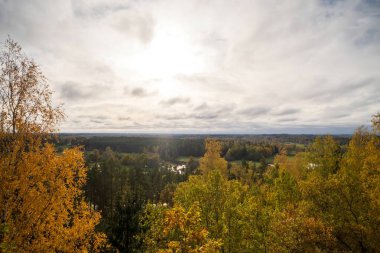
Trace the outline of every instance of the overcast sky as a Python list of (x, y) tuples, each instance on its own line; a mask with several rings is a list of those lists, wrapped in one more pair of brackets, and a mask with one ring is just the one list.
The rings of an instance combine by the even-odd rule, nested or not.
[(61, 126), (61, 132), (117, 132), (196, 133), (349, 133), (361, 125), (368, 124), (372, 115), (380, 111), (380, 0), (354, 1), (314, 0), (248, 0), (244, 1), (200, 0), (75, 0), (71, 1), (57, 0), (0, 0), (0, 40), (4, 41), (8, 34), (23, 46), (24, 52), (38, 63), (50, 82), (56, 103), (63, 103), (67, 118)]

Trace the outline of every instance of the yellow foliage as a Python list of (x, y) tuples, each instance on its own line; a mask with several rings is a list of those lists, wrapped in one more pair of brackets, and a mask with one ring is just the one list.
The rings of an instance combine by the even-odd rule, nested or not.
[(331, 251), (336, 248), (336, 240), (333, 235), (333, 231), (331, 227), (327, 226), (319, 219), (315, 217), (309, 217), (307, 214), (307, 206), (301, 201), (297, 206), (291, 205), (287, 205), (282, 211), (276, 211), (272, 214), (273, 216), (270, 226), (270, 233), (268, 246), (270, 252), (312, 252)]
[(344, 154), (339, 164), (339, 169), (336, 174), (331, 174), (326, 178), (322, 175), (315, 173), (311, 173), (307, 180), (301, 183), (301, 188), (304, 197), (312, 206), (309, 211), (314, 217), (318, 217), (327, 225), (332, 228), (334, 236), (336, 237), (344, 249), (356, 252), (376, 252), (380, 250), (380, 244), (378, 238), (380, 231), (380, 154), (380, 146), (379, 137), (363, 129), (359, 129), (352, 138), (349, 144), (347, 152)]
[(5, 133), (19, 134), (32, 133), (48, 133), (54, 131), (56, 125), (64, 116), (63, 112), (60, 107), (53, 107), (51, 101), (52, 92), (50, 89), (46, 79), (35, 62), (27, 57), (23, 54), (20, 46), (9, 37), (5, 42), (0, 54), (0, 132)]
[(208, 173), (213, 170), (219, 170), (226, 178), (227, 176), (227, 168), (228, 164), (226, 160), (220, 156), (221, 150), (221, 146), (220, 142), (217, 141), (212, 139), (208, 139), (205, 144), (206, 148), (206, 152), (203, 157), (199, 160), (200, 164), (200, 170), (204, 175)]
[(99, 251), (105, 246), (106, 240), (105, 235), (94, 231), (100, 219), (100, 214), (94, 210), (85, 202), (82, 190), (86, 181), (87, 170), (84, 165), (83, 153), (77, 148), (65, 150), (62, 154), (58, 154), (53, 146), (45, 143), (52, 131), (56, 129), (56, 125), (63, 117), (63, 113), (59, 107), (52, 107), (51, 98), (52, 93), (44, 77), (36, 64), (21, 53), (21, 48), (14, 40), (8, 39), (0, 56), (0, 204), (0, 249), (4, 252), (76, 252)]
[[(200, 212), (200, 208), (198, 203), (194, 203), (188, 211), (186, 212), (184, 208), (178, 205), (168, 210), (162, 210), (160, 206), (151, 205), (146, 208), (152, 214), (150, 228), (147, 235), (154, 238), (145, 238), (145, 242), (148, 247), (147, 252), (156, 252), (167, 253), (171, 252), (198, 253), (212, 253), (220, 252), (221, 242), (220, 240), (214, 240), (209, 238), (209, 233), (206, 228), (202, 226)], [(162, 213), (162, 215), (157, 215), (157, 211)], [(157, 210), (149, 210), (153, 208)]]
[(290, 173), (295, 179), (299, 180), (304, 179), (306, 175), (307, 165), (305, 155), (305, 153), (301, 152), (297, 153), (294, 157), (290, 158), (285, 154), (281, 153), (275, 157), (274, 163), (279, 166), (280, 171), (286, 171)]
[(77, 148), (66, 150), (61, 154), (57, 154), (53, 146), (46, 143), (44, 147), (22, 152), (15, 148), (13, 152), (2, 154), (0, 161), (0, 198), (2, 223), (7, 224), (8, 230), (3, 236), (2, 243), (19, 252), (49, 252), (53, 251), (76, 252), (82, 252), (91, 248), (99, 250), (105, 241), (104, 235), (95, 233), (94, 228), (99, 221), (101, 215), (90, 208), (88, 204), (84, 201), (82, 189), (86, 181), (86, 170), (82, 152)]

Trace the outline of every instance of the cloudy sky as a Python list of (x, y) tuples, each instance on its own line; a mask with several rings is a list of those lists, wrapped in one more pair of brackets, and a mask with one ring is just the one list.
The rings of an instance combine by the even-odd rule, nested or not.
[(358, 126), (369, 123), (372, 114), (380, 111), (380, 0), (353, 1), (315, 0), (225, 0), (72, 0), (0, 0), (0, 40), (4, 41), (8, 34), (23, 46), (25, 53), (36, 61), (50, 81), (56, 103), (63, 103), (67, 117), (60, 130), (64, 132), (139, 132), (162, 133), (350, 133)]

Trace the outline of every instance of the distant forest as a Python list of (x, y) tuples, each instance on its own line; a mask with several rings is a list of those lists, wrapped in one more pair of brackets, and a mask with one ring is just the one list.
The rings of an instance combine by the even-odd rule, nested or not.
[[(239, 149), (240, 156), (231, 160), (249, 159), (249, 145), (267, 145), (275, 147), (276, 151), (272, 154), (277, 154), (279, 148), (286, 145), (289, 148), (295, 149), (296, 144), (305, 145), (311, 144), (318, 135), (289, 135), (285, 134), (265, 135), (174, 135), (170, 136), (162, 135), (153, 135), (129, 136), (114, 134), (60, 134), (58, 139), (55, 139), (55, 144), (62, 147), (73, 146), (84, 146), (87, 151), (94, 149), (104, 150), (108, 147), (117, 152), (138, 153), (157, 150), (165, 159), (174, 159), (180, 156), (190, 156), (199, 157), (203, 155), (205, 151), (204, 141), (209, 138), (220, 140), (223, 144), (222, 151), (222, 157), (229, 151), (234, 152), (232, 149)], [(347, 145), (351, 136), (345, 135), (335, 135), (334, 138), (340, 145)]]

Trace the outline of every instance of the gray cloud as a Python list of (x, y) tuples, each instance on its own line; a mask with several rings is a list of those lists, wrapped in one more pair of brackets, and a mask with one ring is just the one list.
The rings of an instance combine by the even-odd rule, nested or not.
[(176, 79), (182, 82), (186, 82), (191, 84), (191, 85), (199, 88), (200, 89), (210, 89), (210, 88), (214, 89), (218, 88), (223, 87), (223, 91), (231, 92), (232, 91), (237, 91), (236, 86), (228, 80), (230, 78), (224, 77), (220, 77), (213, 75), (202, 74), (192, 75), (185, 75), (181, 74), (176, 76)]
[(297, 121), (297, 118), (281, 118), (279, 119), (278, 120), (278, 121), (283, 122), (292, 122)]
[(93, 123), (99, 124), (103, 124), (105, 122), (102, 120), (94, 119), (90, 119), (90, 122)]
[(147, 93), (144, 89), (140, 88), (136, 88), (132, 90), (131, 94), (134, 96), (145, 96)]
[(102, 2), (83, 0), (74, 0), (76, 1), (71, 1), (72, 10), (75, 15), (76, 16), (80, 18), (96, 18), (103, 17), (106, 15), (108, 15), (113, 12), (122, 10), (127, 9), (131, 6), (130, 5), (127, 1), (108, 1)]
[(330, 101), (335, 98), (340, 97), (344, 97), (359, 93), (363, 91), (377, 91), (380, 84), (380, 80), (377, 80), (373, 78), (365, 78), (361, 80), (346, 80), (342, 83), (335, 84), (327, 81), (326, 80), (321, 82), (317, 83), (307, 91), (309, 93), (305, 97), (306, 99), (310, 99), (318, 101)]
[(130, 117), (120, 116), (117, 118), (119, 121), (128, 121), (132, 119)]
[(79, 115), (78, 118), (83, 119), (83, 118), (87, 118), (97, 120), (106, 120), (111, 118), (107, 115), (96, 115), (82, 114), (84, 115)]
[(270, 108), (266, 107), (250, 107), (238, 111), (239, 114), (242, 114), (247, 116), (252, 117), (263, 115), (268, 113), (272, 110)]
[(119, 18), (117, 18), (114, 24), (114, 28), (119, 32), (127, 36), (133, 36), (139, 39), (143, 44), (149, 43), (153, 39), (154, 33), (154, 22), (153, 18), (150, 14), (144, 13), (135, 13), (129, 10), (122, 12), (118, 13)]
[(287, 115), (295, 114), (301, 111), (299, 110), (301, 109), (290, 108), (289, 109), (285, 109), (275, 113), (273, 114), (276, 115), (280, 116)]
[(199, 105), (194, 108), (195, 111), (200, 111), (205, 110), (209, 108), (208, 104), (205, 102)]
[(174, 97), (166, 100), (164, 100), (159, 103), (165, 106), (171, 106), (177, 104), (188, 104), (190, 102), (190, 98), (186, 97)]
[(82, 89), (81, 88), (79, 83), (68, 81), (70, 82), (67, 82), (62, 85), (61, 94), (62, 97), (68, 100), (78, 100), (87, 98), (90, 95), (92, 95), (91, 92), (87, 92)]
[(203, 113), (199, 114), (193, 113), (187, 114), (189, 113), (179, 113), (175, 114), (171, 114), (158, 116), (157, 118), (162, 119), (168, 120), (172, 120), (176, 121), (177, 120), (192, 120), (194, 119), (209, 120), (215, 119), (221, 116), (217, 113)]
[(133, 90), (132, 88), (131, 95), (137, 97), (142, 97), (149, 96), (155, 93), (151, 93), (142, 88), (134, 88)]
[(211, 119), (215, 119), (219, 117), (220, 115), (216, 113), (208, 113), (204, 114), (196, 114), (195, 113), (194, 118), (203, 120), (205, 119), (209, 120)]
[(70, 101), (87, 100), (92, 100), (102, 96), (107, 91), (108, 87), (104, 85), (97, 84), (93, 84), (88, 86), (85, 86), (80, 83), (78, 83), (73, 81), (69, 81), (64, 83), (61, 85), (61, 91), (60, 93), (62, 97), (66, 100)]

